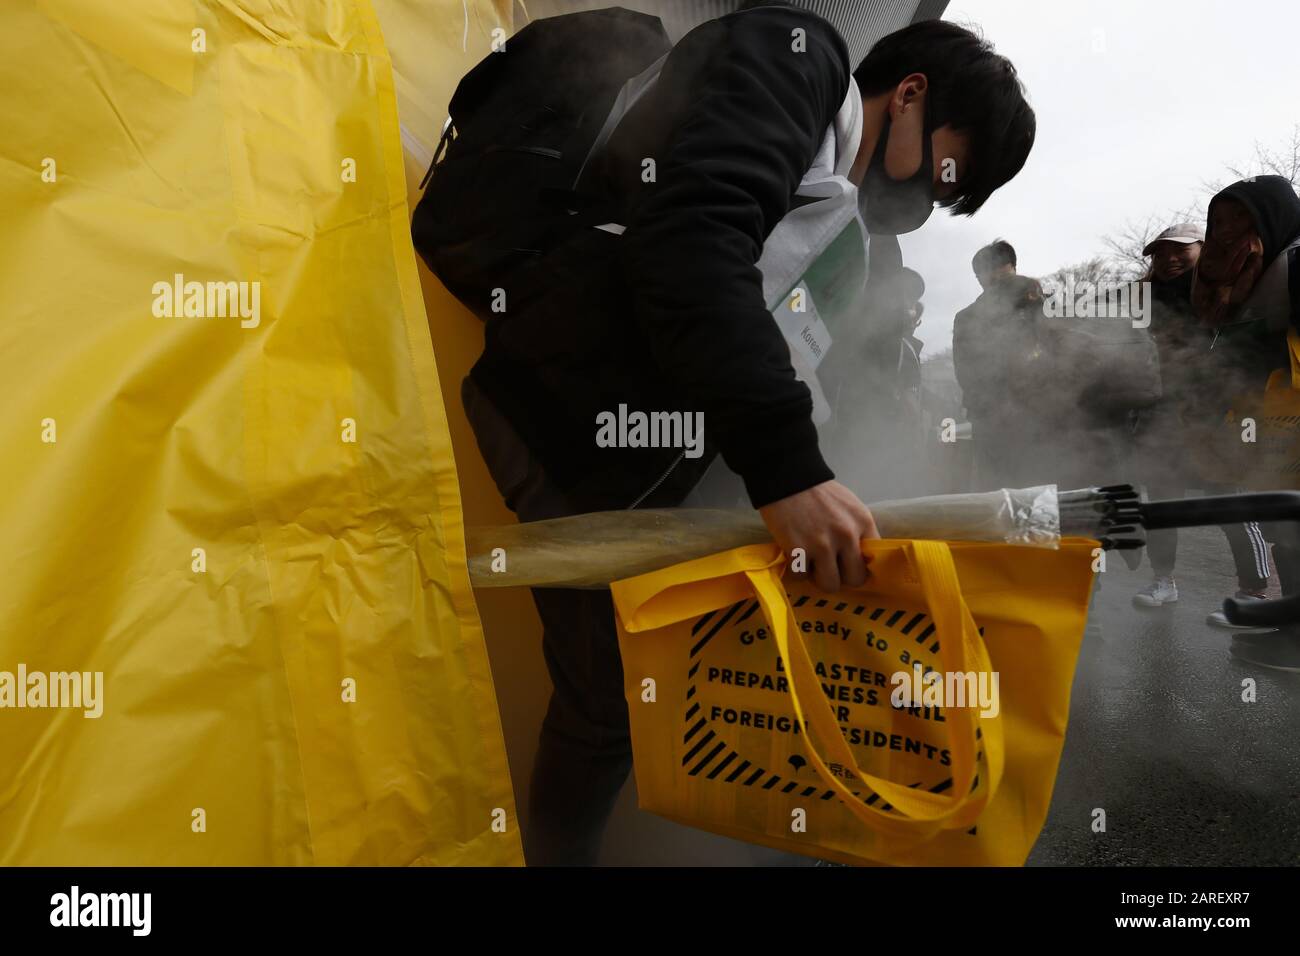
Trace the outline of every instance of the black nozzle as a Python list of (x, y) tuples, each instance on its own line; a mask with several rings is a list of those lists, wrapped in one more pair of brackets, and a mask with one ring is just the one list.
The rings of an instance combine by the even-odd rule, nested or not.
[[(1271, 522), (1292, 523), (1300, 522), (1300, 492), (1261, 492), (1142, 503), (1138, 505), (1142, 525), (1148, 530), (1255, 522)], [(1225, 600), (1223, 609), (1229, 623), (1250, 626), (1279, 626), (1300, 623), (1300, 594), (1269, 600), (1240, 600), (1233, 598)]]

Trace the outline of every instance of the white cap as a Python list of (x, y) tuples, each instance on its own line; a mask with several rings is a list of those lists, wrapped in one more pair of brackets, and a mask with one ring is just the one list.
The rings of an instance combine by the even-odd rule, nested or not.
[(1205, 230), (1195, 223), (1180, 223), (1167, 228), (1146, 244), (1142, 251), (1143, 256), (1151, 255), (1156, 244), (1164, 241), (1186, 244), (1205, 241)]

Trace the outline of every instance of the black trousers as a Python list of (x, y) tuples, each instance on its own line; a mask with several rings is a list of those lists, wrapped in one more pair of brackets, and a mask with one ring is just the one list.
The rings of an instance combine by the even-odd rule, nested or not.
[[(535, 588), (531, 592), (543, 625), (543, 654), (554, 689), (542, 725), (528, 803), (528, 820), (523, 834), (526, 860), (531, 865), (595, 865), (607, 820), (632, 767), (629, 719), (623, 688), (623, 675), (611, 596), (607, 590)], [(470, 378), (462, 383), (462, 400), (485, 462), (507, 505), (524, 522), (592, 511), (594, 507), (570, 498), (551, 484), (521, 438)]]

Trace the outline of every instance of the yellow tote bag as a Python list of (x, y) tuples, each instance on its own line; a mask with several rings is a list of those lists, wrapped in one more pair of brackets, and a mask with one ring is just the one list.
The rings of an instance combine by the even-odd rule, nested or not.
[[(1056, 551), (992, 544), (889, 540), (863, 542), (872, 572), (865, 586), (828, 596), (805, 582), (782, 583), (783, 558), (774, 545), (748, 546), (613, 584), (641, 807), (680, 822), (751, 842), (844, 862), (870, 861), (898, 865), (1023, 865), (1046, 817), (1068, 717), (1070, 689), (1091, 591), (1094, 540), (1066, 539)], [(936, 673), (947, 695), (926, 686)]]
[(487, 656), (466, 572), (457, 480), (411, 242), (391, 67), (370, 0), (19, 0), (0, 11), (0, 120), (7, 144), (0, 170), (0, 535), (5, 557), (0, 590), (0, 865), (521, 864), (518, 829)]

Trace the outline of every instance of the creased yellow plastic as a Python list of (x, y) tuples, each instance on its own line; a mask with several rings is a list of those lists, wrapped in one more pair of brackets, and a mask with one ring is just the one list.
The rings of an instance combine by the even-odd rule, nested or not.
[(458, 80), (492, 50), (494, 41), (500, 46), (522, 23), (516, 24), (513, 17), (514, 0), (375, 0), (374, 6), (383, 28), (392, 63), (398, 107), (405, 144), (422, 171), (429, 165), (448, 114), (447, 105)]
[[(404, 177), (391, 70), (377, 20), (366, 0), (164, 0), (106, 5), (68, 0), (17, 0), (0, 10), (0, 404), (0, 671), (102, 671), (104, 715), (94, 720), (73, 709), (0, 709), (0, 864), (519, 864), (517, 824), (486, 653), (467, 578), (457, 482), (408, 228)], [(155, 317), (153, 284), (185, 280), (260, 282), (261, 319)], [(343, 182), (344, 161), (355, 160), (356, 182)], [(206, 50), (192, 53), (193, 30), (202, 30)]]

